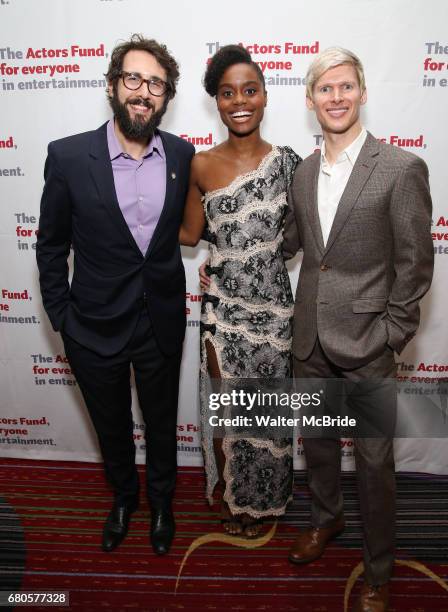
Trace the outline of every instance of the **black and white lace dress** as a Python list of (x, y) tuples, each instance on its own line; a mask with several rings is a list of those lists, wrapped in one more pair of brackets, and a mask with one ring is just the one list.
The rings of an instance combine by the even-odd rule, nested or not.
[[(201, 319), (201, 416), (202, 440), (207, 480), (207, 495), (211, 503), (218, 476), (213, 446), (213, 432), (208, 420), (210, 414), (206, 396), (207, 360), (205, 342), (209, 341), (215, 352), (222, 378), (288, 378), (291, 374), (291, 355), (293, 300), (289, 279), (281, 251), (282, 235), (287, 205), (286, 195), (295, 169), (300, 159), (289, 147), (274, 146), (255, 170), (235, 178), (228, 186), (205, 194), (203, 201), (207, 223), (209, 246), (209, 273), (211, 281), (208, 291), (203, 297)], [(224, 471), (225, 487), (224, 498), (233, 514), (247, 513), (255, 517), (283, 514), (291, 495), (292, 483), (292, 449), (290, 444), (279, 440), (224, 437), (223, 450), (226, 459)]]

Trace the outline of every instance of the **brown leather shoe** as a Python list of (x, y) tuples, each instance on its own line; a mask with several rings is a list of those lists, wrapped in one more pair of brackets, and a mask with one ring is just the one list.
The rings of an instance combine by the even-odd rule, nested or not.
[(340, 534), (343, 530), (345, 526), (344, 520), (342, 517), (328, 527), (312, 527), (300, 532), (290, 550), (289, 559), (292, 563), (299, 564), (309, 563), (317, 559), (323, 554), (326, 545), (328, 541)]
[(387, 612), (389, 600), (389, 586), (387, 583), (382, 585), (376, 586), (369, 585), (365, 582), (362, 588), (361, 593), (354, 607), (353, 612)]

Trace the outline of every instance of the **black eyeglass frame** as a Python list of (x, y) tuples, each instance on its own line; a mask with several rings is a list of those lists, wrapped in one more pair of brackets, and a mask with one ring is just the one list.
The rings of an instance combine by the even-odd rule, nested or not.
[[(148, 79), (143, 78), (141, 74), (136, 72), (128, 72), (122, 71), (120, 74), (123, 84), (128, 90), (133, 91), (137, 91), (141, 87), (143, 83), (146, 83), (148, 90), (150, 94), (156, 97), (160, 97), (164, 95), (169, 92), (170, 88), (169, 84), (161, 79), (153, 77), (151, 77)], [(125, 83), (125, 78), (129, 76), (139, 77), (140, 81), (138, 87), (132, 88)], [(163, 93), (154, 93), (151, 89), (151, 84), (163, 85)]]

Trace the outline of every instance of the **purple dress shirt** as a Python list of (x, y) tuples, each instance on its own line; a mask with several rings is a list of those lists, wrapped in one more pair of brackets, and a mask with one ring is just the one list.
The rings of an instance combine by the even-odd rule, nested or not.
[(159, 134), (155, 134), (151, 140), (141, 160), (136, 160), (123, 151), (114, 130), (114, 120), (110, 119), (107, 126), (107, 136), (108, 146), (112, 167), (116, 193), (119, 205), (124, 218), (135, 240), (143, 255), (145, 255), (159, 219), (164, 204), (166, 189), (166, 159), (162, 141)]

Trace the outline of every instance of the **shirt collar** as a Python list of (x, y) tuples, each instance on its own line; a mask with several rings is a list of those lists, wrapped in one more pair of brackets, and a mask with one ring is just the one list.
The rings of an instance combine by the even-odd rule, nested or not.
[[(362, 127), (360, 134), (356, 137), (354, 141), (343, 150), (338, 156), (335, 163), (338, 163), (343, 161), (348, 160), (353, 167), (357, 159), (367, 137), (367, 133), (366, 128)], [(324, 140), (322, 145), (321, 152), (321, 167), (324, 165), (329, 167), (328, 161), (325, 156), (326, 150), (326, 145)]]
[[(114, 127), (114, 120), (112, 117), (107, 124), (107, 139), (110, 158), (111, 161), (121, 156), (124, 157), (128, 157), (126, 153), (123, 150), (116, 135)], [(159, 133), (155, 132), (149, 143), (147, 148), (142, 158), (146, 158), (156, 152), (162, 159), (165, 159), (165, 154), (162, 141)]]
[(150, 156), (153, 152), (158, 154), (162, 159), (165, 159), (165, 154), (162, 141), (159, 133), (156, 131), (151, 139), (149, 143), (146, 151), (143, 157), (145, 158)]

